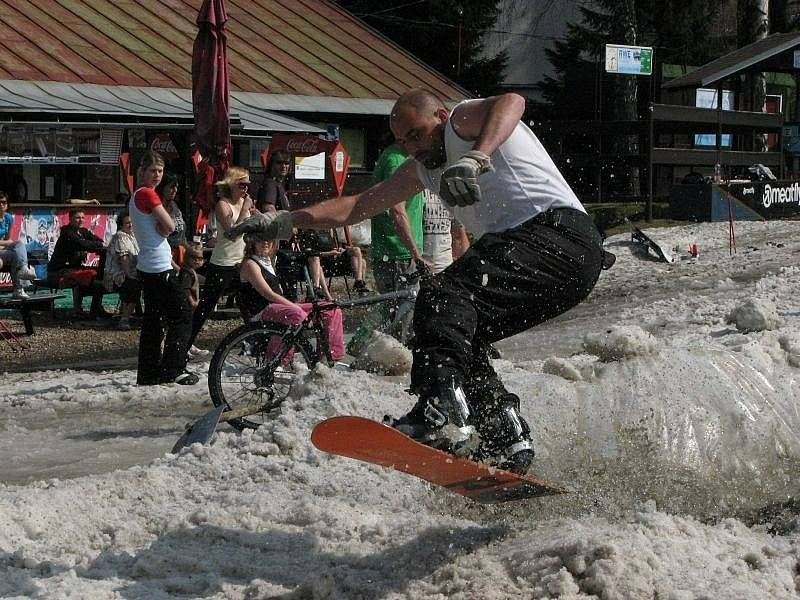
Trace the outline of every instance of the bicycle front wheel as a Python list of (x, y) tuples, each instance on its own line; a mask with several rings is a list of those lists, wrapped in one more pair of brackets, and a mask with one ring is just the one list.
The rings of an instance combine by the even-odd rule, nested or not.
[(255, 429), (268, 420), (286, 399), (303, 373), (312, 368), (317, 361), (316, 354), (306, 339), (292, 340), (288, 334), (289, 328), (281, 324), (268, 322), (244, 325), (229, 333), (219, 344), (210, 363), (208, 378), (209, 392), (215, 406), (224, 405), (226, 411), (244, 409), (248, 415), (228, 422), (239, 431), (247, 428)]

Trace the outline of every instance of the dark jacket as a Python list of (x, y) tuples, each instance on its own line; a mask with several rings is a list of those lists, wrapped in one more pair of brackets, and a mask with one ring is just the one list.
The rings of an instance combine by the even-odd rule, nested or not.
[(86, 228), (80, 228), (70, 225), (61, 228), (60, 233), (48, 265), (48, 271), (54, 273), (61, 270), (80, 268), (85, 260), (87, 252), (101, 252), (104, 248), (103, 241)]

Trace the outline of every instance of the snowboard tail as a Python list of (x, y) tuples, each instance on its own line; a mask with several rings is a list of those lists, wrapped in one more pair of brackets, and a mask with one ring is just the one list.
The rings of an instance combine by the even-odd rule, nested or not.
[(482, 503), (498, 503), (541, 496), (565, 493), (567, 489), (531, 475), (521, 475), (450, 454), (419, 443), (393, 428), (369, 419), (353, 416), (338, 416), (324, 421), (316, 426), (312, 433), (312, 442), (319, 450), (391, 468), (412, 475), (460, 495)]

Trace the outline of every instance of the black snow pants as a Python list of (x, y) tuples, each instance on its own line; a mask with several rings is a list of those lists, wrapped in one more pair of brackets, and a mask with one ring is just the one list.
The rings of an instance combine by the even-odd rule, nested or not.
[(474, 411), (480, 412), (481, 406), (506, 390), (489, 362), (488, 345), (521, 332), (560, 314), (575, 306), (588, 296), (598, 279), (602, 261), (602, 239), (591, 218), (580, 210), (566, 209), (549, 209), (510, 231), (484, 234), (462, 257), (440, 273), (423, 281), (416, 303), (413, 325), (411, 391), (418, 395), (433, 393), (439, 384), (454, 381), (462, 386)]

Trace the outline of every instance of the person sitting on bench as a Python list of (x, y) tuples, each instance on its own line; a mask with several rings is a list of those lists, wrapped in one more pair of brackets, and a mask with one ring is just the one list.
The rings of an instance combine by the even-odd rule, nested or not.
[(116, 218), (117, 231), (111, 239), (107, 250), (103, 281), (106, 291), (110, 293), (115, 292), (119, 293), (121, 304), (119, 320), (117, 324), (117, 330), (131, 330), (130, 317), (135, 308), (141, 303), (141, 283), (138, 278), (136, 266), (138, 261), (139, 247), (132, 229), (132, 220), (127, 210), (123, 210)]
[(102, 240), (82, 225), (86, 215), (82, 209), (77, 208), (70, 210), (70, 220), (68, 225), (62, 227), (52, 255), (48, 264), (47, 284), (55, 288), (72, 287), (74, 308), (76, 318), (86, 317), (82, 310), (82, 302), (84, 295), (92, 295), (89, 319), (109, 318), (112, 316), (102, 308), (102, 300), (105, 290), (100, 279), (96, 281), (99, 272), (103, 271), (102, 264), (98, 268), (84, 266), (87, 252), (100, 253), (102, 263), (106, 249)]
[(333, 230), (323, 231), (303, 230), (300, 234), (301, 246), (309, 253), (309, 268), (314, 286), (327, 291), (325, 276), (354, 276), (354, 290), (360, 295), (366, 295), (371, 292), (366, 286), (364, 279), (366, 270), (366, 262), (359, 247), (351, 245), (347, 246), (341, 246)]
[(0, 270), (5, 270), (9, 272), (12, 280), (12, 293), (15, 298), (27, 298), (28, 296), (23, 287), (25, 279), (35, 279), (35, 272), (28, 264), (28, 258), (25, 244), (20, 240), (12, 241), (10, 238), (14, 217), (8, 210), (9, 197), (4, 191), (0, 191)]

